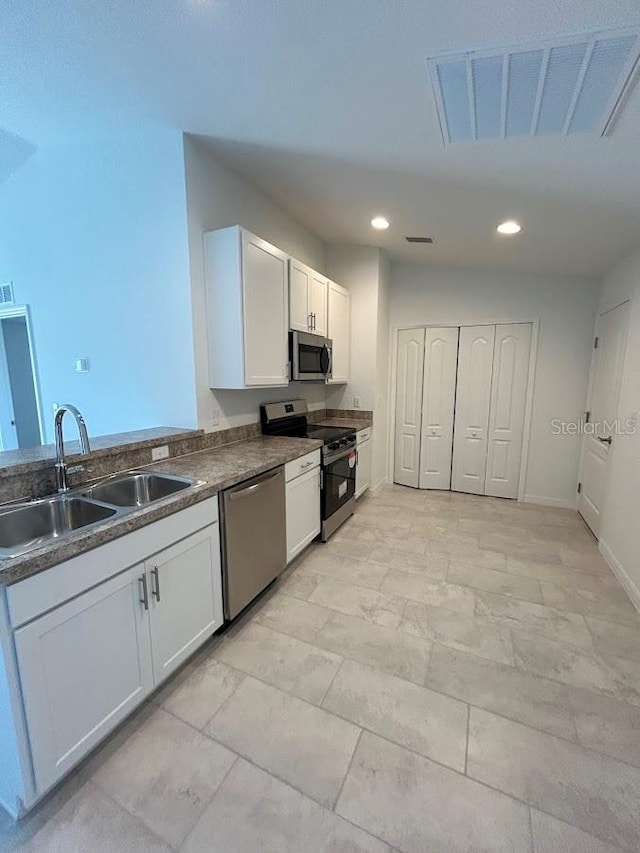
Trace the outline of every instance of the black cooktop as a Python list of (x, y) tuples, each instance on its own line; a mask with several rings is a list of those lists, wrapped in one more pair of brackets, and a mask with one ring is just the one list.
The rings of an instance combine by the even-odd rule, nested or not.
[(355, 431), (352, 429), (340, 427), (320, 426), (315, 426), (312, 424), (307, 427), (306, 432), (306, 437), (323, 441), (324, 444), (328, 444), (353, 434)]

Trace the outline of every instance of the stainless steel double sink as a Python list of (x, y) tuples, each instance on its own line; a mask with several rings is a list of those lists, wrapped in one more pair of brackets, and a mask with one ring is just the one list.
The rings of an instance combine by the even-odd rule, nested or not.
[(141, 471), (132, 471), (119, 475), (115, 475), (95, 484), (31, 502), (8, 505), (0, 508), (0, 559), (18, 556), (76, 531), (109, 519), (114, 519), (191, 487), (195, 481), (170, 475)]

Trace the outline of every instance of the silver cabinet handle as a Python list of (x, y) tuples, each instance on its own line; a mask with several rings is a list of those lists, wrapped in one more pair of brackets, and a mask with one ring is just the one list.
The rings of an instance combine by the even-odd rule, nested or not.
[(313, 461), (309, 461), (300, 465), (301, 469), (305, 469), (313, 465), (314, 463)]
[(156, 599), (157, 602), (160, 602), (160, 593), (159, 574), (159, 570), (157, 565), (152, 569), (151, 573), (152, 579), (156, 582), (152, 584), (152, 593)]
[(313, 314), (309, 312), (308, 317), (308, 330), (311, 331), (313, 330)]
[(139, 583), (141, 587), (141, 592), (142, 596), (139, 601), (144, 605), (144, 609), (148, 611), (149, 607), (147, 580), (146, 573), (143, 573), (138, 579)]

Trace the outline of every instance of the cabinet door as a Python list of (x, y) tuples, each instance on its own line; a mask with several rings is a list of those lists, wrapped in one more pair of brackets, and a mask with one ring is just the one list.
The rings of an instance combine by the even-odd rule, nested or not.
[(309, 288), (309, 309), (312, 319), (312, 333), (327, 337), (328, 325), (327, 321), (328, 287), (328, 282), (325, 277), (317, 273), (312, 272)]
[(288, 384), (288, 259), (286, 255), (253, 235), (243, 232), (242, 242), (245, 385), (250, 386), (276, 386)]
[(460, 334), (453, 456), (452, 490), (484, 495), (488, 439), (488, 428), (495, 332), (495, 326), (461, 327)]
[(333, 341), (332, 360), (332, 377), (327, 383), (335, 384), (348, 382), (349, 374), (350, 332), (350, 300), (348, 291), (335, 283), (328, 281), (328, 305), (327, 323), (328, 337)]
[(521, 463), (532, 326), (528, 323), (496, 325), (490, 412), (485, 494), (505, 498), (517, 498)]
[(425, 348), (421, 449), (420, 488), (449, 490), (451, 486), (452, 447), (459, 331), (457, 327), (426, 328)]
[(320, 469), (316, 468), (308, 473), (299, 476), (286, 484), (286, 527), (287, 549), (287, 562), (289, 562), (309, 544), (320, 532), (321, 523), (320, 504)]
[(289, 262), (289, 329), (305, 332), (311, 332), (310, 318), (312, 309), (309, 305), (309, 295), (311, 288), (312, 271), (305, 265), (291, 258)]
[(151, 690), (153, 685), (148, 614), (142, 601), (144, 571), (141, 565), (126, 571), (26, 625), (15, 633), (15, 642), (37, 790), (41, 794), (59, 779), (134, 709)]
[(146, 563), (149, 584), (150, 616), (154, 681), (157, 686), (223, 623), (222, 606), (219, 528), (217, 522), (160, 553)]
[(360, 497), (370, 486), (371, 482), (371, 449), (372, 445), (371, 438), (357, 445), (356, 493), (356, 498)]
[(419, 484), (420, 462), (420, 443), (422, 412), (422, 398), (425, 328), (409, 330), (399, 330), (398, 337), (397, 377), (395, 424), (395, 443), (394, 482), (416, 488)]

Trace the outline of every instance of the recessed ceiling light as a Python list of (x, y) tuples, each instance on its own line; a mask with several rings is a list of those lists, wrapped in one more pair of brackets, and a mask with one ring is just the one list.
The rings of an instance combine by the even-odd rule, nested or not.
[(375, 216), (371, 221), (372, 227), (378, 230), (385, 230), (389, 228), (390, 224), (389, 220), (382, 216)]
[(522, 226), (517, 222), (513, 220), (508, 220), (498, 225), (496, 229), (498, 233), (505, 235), (514, 235), (518, 233), (522, 230)]

